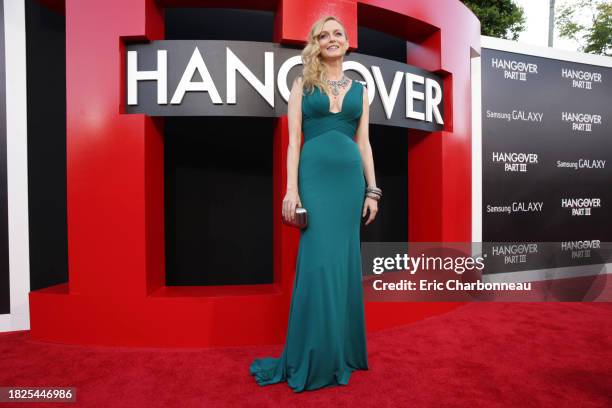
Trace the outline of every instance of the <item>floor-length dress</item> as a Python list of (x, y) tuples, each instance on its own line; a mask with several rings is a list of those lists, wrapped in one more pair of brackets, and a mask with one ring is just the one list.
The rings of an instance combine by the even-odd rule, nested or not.
[(301, 232), (286, 340), (283, 352), (279, 358), (267, 357), (255, 359), (250, 366), (250, 372), (261, 386), (285, 381), (296, 392), (337, 385), (348, 385), (352, 370), (368, 370), (362, 282), (361, 277), (360, 226), (365, 193), (365, 184), (361, 154), (354, 138), (361, 114), (364, 84), (353, 79), (341, 101), (339, 113), (329, 111), (330, 102), (327, 95), (316, 87), (312, 94), (304, 90), (302, 101), (302, 127), (304, 142), (300, 155), (298, 171), (298, 189), (302, 205), (309, 212), (309, 226)]

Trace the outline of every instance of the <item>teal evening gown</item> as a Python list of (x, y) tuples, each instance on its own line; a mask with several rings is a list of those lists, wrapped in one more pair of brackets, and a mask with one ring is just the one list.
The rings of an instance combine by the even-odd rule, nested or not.
[(353, 79), (341, 102), (341, 111), (335, 114), (329, 110), (329, 97), (315, 86), (312, 93), (304, 91), (302, 101), (302, 127), (304, 142), (299, 159), (298, 190), (302, 205), (309, 213), (309, 225), (301, 232), (285, 347), (279, 358), (267, 357), (254, 360), (250, 367), (250, 372), (260, 386), (286, 381), (294, 392), (348, 384), (352, 371), (368, 369), (365, 328), (360, 245), (360, 226), (366, 186), (361, 155), (354, 138), (361, 115), (364, 85)]

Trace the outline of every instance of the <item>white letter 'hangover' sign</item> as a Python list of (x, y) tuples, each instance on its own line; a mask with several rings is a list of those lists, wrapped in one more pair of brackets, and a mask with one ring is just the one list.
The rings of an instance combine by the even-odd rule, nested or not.
[[(177, 41), (152, 41), (146, 44), (131, 44), (126, 47), (127, 56), (126, 61), (127, 113), (142, 113), (154, 116), (239, 116), (278, 117), (286, 114), (291, 82), (302, 70), (300, 50), (273, 43), (234, 41), (183, 40)], [(348, 76), (367, 85), (370, 105), (370, 123), (432, 131), (441, 130), (444, 124), (443, 116), (443, 90), (441, 78), (427, 71), (394, 61), (350, 52), (345, 58), (343, 67)]]

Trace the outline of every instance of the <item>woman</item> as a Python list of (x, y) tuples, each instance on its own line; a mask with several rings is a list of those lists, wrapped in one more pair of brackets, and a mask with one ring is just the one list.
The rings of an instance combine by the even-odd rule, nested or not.
[[(278, 358), (268, 357), (254, 360), (249, 371), (261, 386), (285, 381), (296, 392), (337, 385), (347, 385), (352, 371), (368, 369), (364, 315), (363, 292), (361, 280), (360, 219), (368, 215), (366, 225), (373, 221), (378, 210), (377, 203), (383, 193), (376, 186), (373, 158), (368, 133), (369, 100), (367, 90), (361, 82), (351, 80), (343, 74), (343, 58), (349, 46), (345, 28), (334, 16), (326, 16), (317, 21), (311, 29), (308, 43), (302, 52), (303, 72), (293, 83), (288, 105), (289, 137), (287, 168), (287, 190), (283, 203), (282, 214), (286, 221), (294, 218), (296, 207), (304, 205), (309, 214), (308, 227), (301, 232), (286, 342), (282, 355)], [(305, 141), (300, 153), (302, 130)]]

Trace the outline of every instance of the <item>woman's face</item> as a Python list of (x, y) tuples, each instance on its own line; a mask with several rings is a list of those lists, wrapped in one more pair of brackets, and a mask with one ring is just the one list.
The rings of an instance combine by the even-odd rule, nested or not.
[(348, 48), (348, 44), (344, 30), (338, 22), (334, 20), (329, 20), (324, 25), (321, 32), (318, 37), (318, 40), (321, 51), (322, 58), (329, 59), (341, 58), (345, 53)]

